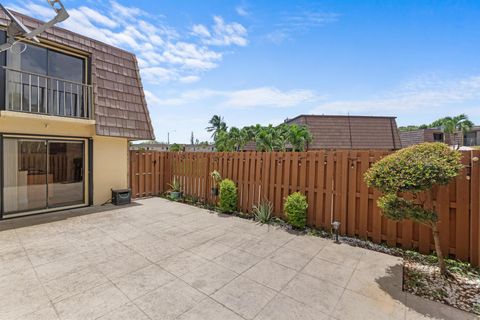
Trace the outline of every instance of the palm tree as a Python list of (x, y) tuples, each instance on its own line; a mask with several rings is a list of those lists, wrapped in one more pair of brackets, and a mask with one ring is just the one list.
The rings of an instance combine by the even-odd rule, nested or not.
[(262, 128), (257, 131), (256, 138), (257, 150), (262, 151), (274, 151), (280, 149), (279, 130), (271, 124)]
[(220, 131), (225, 131), (227, 130), (227, 126), (225, 122), (224, 121), (223, 117), (216, 115), (215, 114), (209, 122), (210, 126), (205, 129), (209, 132), (213, 132), (212, 134), (212, 138), (215, 140), (217, 136)]
[(235, 151), (240, 151), (240, 148), (243, 148), (243, 139), (242, 135), (241, 130), (236, 127), (231, 127), (229, 133), (227, 134), (231, 144), (232, 144)]
[(219, 130), (215, 138), (215, 147), (218, 152), (230, 152), (234, 150), (234, 146), (230, 137), (229, 133), (225, 130)]
[[(459, 148), (461, 143), (463, 146), (463, 137), (466, 133), (470, 131), (474, 125), (472, 121), (471, 122), (466, 114), (462, 114), (452, 117), (445, 117), (437, 120), (431, 124), (431, 127), (442, 127), (444, 132), (448, 133), (453, 135), (453, 142), (452, 144), (457, 146), (457, 150)], [(461, 141), (457, 145), (457, 139), (458, 133), (462, 133)]]
[(288, 126), (287, 136), (287, 140), (292, 147), (293, 151), (304, 151), (309, 143), (312, 141), (312, 136), (310, 132), (306, 126), (300, 126), (296, 124), (291, 124), (293, 125)]

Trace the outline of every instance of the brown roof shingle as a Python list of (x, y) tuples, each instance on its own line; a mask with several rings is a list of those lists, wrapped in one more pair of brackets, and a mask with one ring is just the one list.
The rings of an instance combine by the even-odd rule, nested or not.
[[(53, 42), (57, 44), (85, 52), (91, 58), (91, 78), (94, 94), (94, 109), (96, 124), (96, 133), (100, 135), (122, 137), (133, 139), (154, 139), (154, 132), (151, 122), (144, 93), (137, 61), (134, 54), (61, 28), (55, 27), (42, 34), (39, 38)], [(35, 28), (40, 24), (39, 20), (18, 13), (14, 14), (29, 28)], [(0, 12), (0, 25), (6, 25), (10, 22)]]
[(313, 140), (309, 145), (309, 149), (397, 149), (401, 148), (401, 143), (395, 119), (395, 117), (363, 116), (322, 115), (301, 115), (291, 119), (287, 119), (285, 123), (306, 125), (313, 136)]

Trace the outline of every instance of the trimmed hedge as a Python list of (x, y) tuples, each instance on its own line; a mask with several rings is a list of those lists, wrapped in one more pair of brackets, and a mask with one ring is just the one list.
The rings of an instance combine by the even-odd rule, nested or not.
[(284, 204), (284, 210), (287, 217), (288, 223), (294, 227), (299, 228), (304, 228), (306, 225), (306, 220), (308, 204), (307, 201), (306, 196), (299, 192), (295, 192), (287, 197)]
[(365, 180), (370, 187), (373, 187), (385, 193), (408, 192), (414, 193), (430, 189), (434, 185), (445, 185), (458, 175), (463, 166), (461, 163), (461, 153), (453, 150), (447, 145), (443, 143), (424, 143), (406, 148), (389, 155), (374, 164), (365, 175)]
[(224, 179), (219, 183), (220, 191), (220, 195), (219, 206), (221, 211), (227, 213), (231, 213), (237, 210), (237, 188), (235, 184), (232, 180), (228, 179)]

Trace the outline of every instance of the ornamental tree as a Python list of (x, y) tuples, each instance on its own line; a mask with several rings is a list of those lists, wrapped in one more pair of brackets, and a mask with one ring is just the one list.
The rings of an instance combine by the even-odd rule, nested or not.
[(446, 267), (440, 244), (440, 236), (438, 226), (439, 219), (436, 211), (424, 208), (425, 197), (420, 196), (422, 192), (434, 192), (432, 187), (436, 185), (447, 185), (458, 175), (463, 166), (461, 162), (461, 153), (450, 148), (444, 143), (424, 143), (406, 148), (387, 156), (374, 164), (366, 173), (364, 179), (369, 186), (377, 189), (383, 193), (377, 203), (385, 217), (398, 221), (409, 219), (429, 227), (432, 231), (441, 275), (446, 274)]

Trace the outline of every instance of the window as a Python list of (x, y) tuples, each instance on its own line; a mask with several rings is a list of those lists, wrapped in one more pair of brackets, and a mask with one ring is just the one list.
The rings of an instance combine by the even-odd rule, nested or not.
[(47, 62), (48, 50), (46, 49), (31, 45), (27, 45), (27, 48), (25, 52), (21, 54), (20, 59), (20, 69), (23, 71), (34, 73), (42, 75), (48, 75), (48, 66)]
[(32, 73), (80, 83), (84, 83), (85, 78), (84, 74), (85, 68), (85, 60), (81, 58), (66, 54), (50, 49), (28, 44), (26, 50), (20, 55), (12, 53), (8, 50), (8, 64), (10, 68), (16, 69)]
[(442, 142), (444, 141), (444, 137), (443, 133), (435, 133), (434, 132), (433, 137), (434, 142)]
[(61, 53), (55, 51), (49, 50), (48, 57), (48, 75), (52, 77), (71, 81), (80, 83), (84, 83), (84, 59), (79, 58), (71, 56)]

